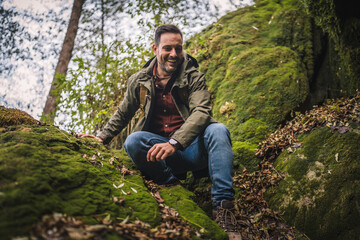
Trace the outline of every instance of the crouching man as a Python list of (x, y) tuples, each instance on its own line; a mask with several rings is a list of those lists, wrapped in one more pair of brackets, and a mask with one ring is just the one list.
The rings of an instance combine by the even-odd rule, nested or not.
[(205, 83), (204, 74), (198, 71), (198, 65), (195, 59), (183, 51), (183, 40), (181, 31), (175, 25), (162, 25), (155, 31), (155, 43), (152, 47), (155, 56), (138, 72), (129, 78), (126, 95), (115, 113), (99, 135), (95, 137), (87, 134), (78, 134), (82, 137), (92, 137), (106, 144), (126, 126), (139, 108), (143, 111), (143, 116), (135, 127), (134, 132), (127, 137), (124, 147), (133, 162), (146, 178), (151, 179), (158, 184), (179, 184), (179, 177), (189, 171), (198, 172), (208, 170), (212, 183), (211, 193), (214, 210), (214, 217), (218, 223), (229, 235), (233, 239), (241, 239), (234, 224), (230, 221), (229, 210), (233, 209), (234, 191), (232, 186), (233, 166), (233, 155), (229, 130), (224, 125), (216, 122), (211, 116), (211, 105), (210, 94)]

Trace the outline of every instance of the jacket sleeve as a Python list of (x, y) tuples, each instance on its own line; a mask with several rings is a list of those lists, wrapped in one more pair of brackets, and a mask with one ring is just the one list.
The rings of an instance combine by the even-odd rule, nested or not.
[(184, 123), (171, 137), (178, 141), (182, 146), (184, 148), (188, 147), (203, 130), (209, 125), (211, 118), (211, 96), (206, 86), (204, 74), (196, 74), (190, 82), (189, 89), (189, 96), (188, 100), (189, 106), (189, 116)]
[(127, 89), (123, 100), (117, 109), (117, 110), (112, 116), (108, 123), (104, 127), (103, 131), (97, 136), (100, 137), (104, 140), (104, 144), (110, 143), (111, 139), (121, 132), (122, 129), (127, 126), (127, 125), (132, 118), (139, 107), (139, 96), (136, 78), (133, 76), (129, 78), (128, 83)]

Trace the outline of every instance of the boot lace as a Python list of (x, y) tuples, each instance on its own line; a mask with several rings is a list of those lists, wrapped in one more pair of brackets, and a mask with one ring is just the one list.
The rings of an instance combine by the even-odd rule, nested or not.
[(215, 220), (225, 232), (234, 232), (238, 231), (236, 218), (234, 214), (231, 210), (224, 208), (220, 207), (217, 209), (216, 218)]

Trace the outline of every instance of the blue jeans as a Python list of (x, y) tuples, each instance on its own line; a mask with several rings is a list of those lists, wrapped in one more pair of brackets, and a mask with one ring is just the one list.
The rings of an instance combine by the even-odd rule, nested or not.
[(228, 130), (223, 124), (217, 123), (212, 123), (192, 143), (192, 144), (182, 151), (178, 150), (174, 154), (163, 161), (155, 162), (148, 162), (146, 159), (147, 152), (154, 144), (167, 142), (170, 139), (150, 132), (142, 131), (135, 132), (129, 135), (126, 140), (124, 146), (126, 151), (136, 166), (146, 177), (151, 179), (158, 184), (167, 184), (176, 181), (175, 175), (186, 173), (188, 171), (199, 171), (208, 168), (210, 177), (212, 182), (212, 187), (211, 191), (213, 204), (216, 205), (223, 199), (234, 200), (234, 191), (232, 186), (233, 180), (233, 154), (231, 144), (230, 134)]

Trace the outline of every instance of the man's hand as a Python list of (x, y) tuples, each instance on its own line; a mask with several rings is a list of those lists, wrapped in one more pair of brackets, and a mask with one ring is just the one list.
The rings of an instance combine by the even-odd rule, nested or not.
[(173, 155), (176, 151), (175, 147), (173, 146), (168, 142), (164, 143), (156, 144), (148, 151), (147, 156), (147, 161), (152, 161), (152, 162), (164, 160), (169, 156)]
[(101, 143), (103, 143), (103, 139), (99, 137), (97, 137), (93, 135), (81, 133), (82, 134), (77, 134), (77, 137), (83, 138), (87, 137), (92, 138), (100, 142)]

